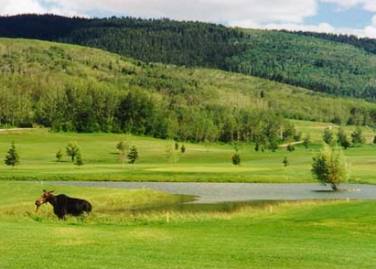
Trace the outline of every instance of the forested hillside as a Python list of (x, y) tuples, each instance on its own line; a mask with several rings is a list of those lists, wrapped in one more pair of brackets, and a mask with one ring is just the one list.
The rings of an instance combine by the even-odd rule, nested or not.
[(158, 62), (189, 66), (211, 67), (248, 74), (307, 88), (316, 91), (324, 92), (337, 96), (348, 96), (376, 100), (376, 55), (374, 55), (374, 40), (356, 39), (349, 37), (324, 35), (320, 34), (305, 34), (289, 33), (278, 31), (265, 31), (234, 29), (219, 25), (196, 22), (178, 22), (165, 19), (161, 20), (147, 20), (132, 18), (118, 18), (96, 19), (68, 18), (50, 15), (41, 16), (33, 15), (0, 18), (0, 36), (7, 37), (21, 37), (48, 40), (71, 43), (100, 48), (147, 62)]
[(41, 41), (8, 39), (0, 39), (0, 126), (29, 126), (37, 124), (50, 127), (54, 130), (86, 132), (128, 132), (164, 138), (195, 141), (255, 141), (270, 148), (275, 148), (276, 144), (282, 140), (290, 140), (299, 136), (287, 118), (376, 126), (376, 104), (356, 99), (331, 97), (288, 85), (248, 76), (211, 69), (189, 68), (158, 64), (148, 64), (96, 49)]

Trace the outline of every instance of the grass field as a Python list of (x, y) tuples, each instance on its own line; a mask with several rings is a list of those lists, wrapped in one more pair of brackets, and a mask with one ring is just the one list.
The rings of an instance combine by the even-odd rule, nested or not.
[(287, 268), (291, 269), (298, 268), (314, 269), (319, 268), (375, 268), (376, 258), (374, 250), (376, 246), (375, 202), (281, 202), (272, 204), (240, 205), (225, 209), (200, 210), (200, 207), (189, 211), (167, 206), (172, 206), (187, 198), (146, 190), (136, 190), (132, 191), (67, 187), (58, 186), (57, 191), (89, 199), (94, 205), (93, 214), (86, 218), (69, 218), (65, 221), (59, 221), (53, 216), (49, 205), (42, 206), (40, 213), (35, 213), (33, 202), (41, 193), (41, 188), (54, 188), (36, 183), (10, 182), (2, 181), (0, 187), (0, 269), (31, 268), (219, 268)]
[[(160, 140), (151, 138), (117, 134), (89, 134), (53, 133), (45, 129), (5, 132), (0, 132), (0, 151), (4, 157), (12, 141), (16, 142), (17, 149), (21, 157), (20, 165), (14, 168), (7, 167), (3, 164), (0, 165), (0, 179), (47, 180), (105, 180), (168, 181), (202, 181), (233, 182), (312, 182), (310, 170), (312, 158), (321, 146), (320, 139), (322, 131), (329, 124), (321, 123), (295, 122), (296, 126), (305, 133), (310, 133), (313, 143), (307, 150), (301, 145), (296, 145), (296, 151), (290, 153), (282, 148), (276, 152), (254, 152), (254, 145), (240, 145), (240, 151), (242, 162), (240, 167), (232, 166), (231, 157), (234, 152), (233, 146), (222, 144), (195, 144), (185, 143), (187, 150), (183, 155), (178, 151), (174, 151), (173, 155), (167, 153), (167, 149), (174, 146), (173, 141)], [(376, 183), (376, 176), (373, 169), (376, 163), (375, 146), (371, 144), (348, 149), (345, 153), (351, 166), (351, 182)], [(66, 156), (64, 162), (56, 162), (55, 153), (60, 149), (65, 150), (65, 146), (71, 141), (77, 141), (81, 149), (85, 164), (80, 167), (74, 166)], [(134, 166), (119, 161), (115, 145), (122, 140), (126, 140), (129, 145), (136, 145), (140, 156), (139, 160)], [(373, 136), (373, 131), (369, 129), (364, 129), (369, 143)], [(291, 163), (287, 168), (283, 166), (282, 161), (286, 155)], [(348, 127), (348, 133), (354, 128)]]

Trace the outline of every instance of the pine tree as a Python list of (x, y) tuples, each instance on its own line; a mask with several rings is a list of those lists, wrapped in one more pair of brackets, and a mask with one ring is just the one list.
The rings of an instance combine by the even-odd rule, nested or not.
[(287, 156), (286, 158), (285, 156), (282, 162), (286, 168), (289, 164), (289, 162)]
[(127, 156), (128, 156), (128, 163), (130, 164), (134, 164), (138, 158), (139, 157), (137, 149), (135, 146), (132, 146)]
[(186, 148), (184, 144), (181, 146), (181, 153), (185, 154), (184, 153), (186, 152)]
[(332, 144), (334, 139), (333, 137), (333, 133), (330, 128), (326, 128), (324, 131), (323, 136), (323, 140), (326, 144), (330, 145)]
[(6, 165), (14, 167), (15, 166), (18, 164), (19, 164), (19, 156), (16, 150), (15, 143), (13, 142), (12, 141), (11, 145), (10, 149), (9, 149), (4, 162)]

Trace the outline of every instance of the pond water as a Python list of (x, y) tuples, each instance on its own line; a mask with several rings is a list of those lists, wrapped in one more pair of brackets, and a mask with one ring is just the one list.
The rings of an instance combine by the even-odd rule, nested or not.
[(91, 182), (85, 181), (54, 181), (47, 184), (60, 185), (95, 187), (135, 189), (151, 189), (176, 194), (194, 196), (197, 198), (191, 203), (202, 204), (209, 204), (229, 202), (263, 201), (316, 200), (356, 200), (360, 199), (371, 200), (376, 200), (376, 185), (356, 184), (346, 184), (340, 185), (340, 192), (332, 192), (329, 186), (325, 186), (316, 184), (272, 184), (250, 183), (184, 183), (150, 182), (101, 182), (95, 181)]

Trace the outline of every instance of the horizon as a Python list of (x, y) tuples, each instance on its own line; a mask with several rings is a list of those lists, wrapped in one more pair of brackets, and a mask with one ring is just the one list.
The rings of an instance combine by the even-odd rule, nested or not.
[(344, 1), (338, 0), (289, 0), (285, 1), (277, 0), (271, 0), (262, 2), (257, 0), (238, 0), (232, 3), (222, 0), (205, 0), (201, 1), (195, 0), (188, 3), (181, 3), (168, 0), (153, 1), (149, 0), (138, 1), (134, 0), (112, 0), (108, 1), (98, 0), (94, 1), (80, 0), (65, 0), (61, 1), (53, 0), (22, 0), (18, 1), (0, 0), (0, 16), (8, 16), (26, 14), (51, 14), (69, 17), (102, 18), (113, 17), (133, 17), (147, 19), (153, 18), (155, 19), (166, 18), (179, 21), (196, 21), (219, 24), (231, 27), (274, 30), (302, 31), (354, 35), (359, 37), (376, 38), (376, 2), (371, 0), (348, 0)]

